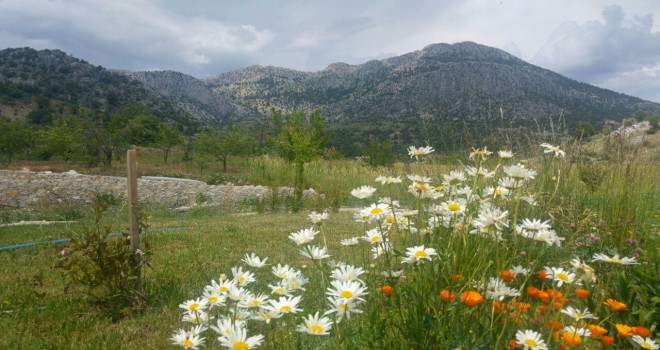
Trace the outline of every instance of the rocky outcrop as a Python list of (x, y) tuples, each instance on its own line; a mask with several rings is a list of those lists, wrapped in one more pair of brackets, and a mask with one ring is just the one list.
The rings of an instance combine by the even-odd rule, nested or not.
[[(125, 198), (127, 191), (127, 178), (109, 176), (85, 175), (72, 171), (61, 173), (21, 171), (0, 170), (0, 206), (25, 207), (40, 204), (76, 203), (82, 204), (91, 203), (97, 195), (111, 194), (117, 198)], [(238, 204), (250, 201), (268, 198), (272, 192), (271, 188), (259, 186), (209, 185), (199, 181), (180, 181), (176, 179), (138, 178), (138, 196), (140, 202), (157, 203), (174, 207), (186, 206), (202, 202), (206, 204)], [(278, 194), (287, 195), (293, 192), (288, 188), (280, 188)], [(317, 195), (313, 190), (306, 190), (306, 196), (312, 196)]]

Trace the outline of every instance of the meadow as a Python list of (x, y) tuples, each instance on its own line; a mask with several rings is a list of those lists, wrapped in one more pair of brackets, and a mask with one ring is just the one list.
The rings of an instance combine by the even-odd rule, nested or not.
[[(148, 266), (144, 266), (145, 303), (135, 310), (109, 309), (82, 285), (67, 286), (70, 276), (57, 265), (70, 254), (65, 245), (44, 245), (0, 252), (0, 329), (6, 330), (0, 340), (0, 348), (174, 349), (179, 348), (287, 349), (588, 349), (657, 348), (660, 301), (659, 294), (658, 223), (660, 216), (660, 162), (654, 148), (599, 140), (588, 144), (573, 142), (560, 149), (541, 141), (514, 150), (511, 156), (484, 147), (453, 155), (438, 155), (427, 148), (411, 149), (411, 156), (389, 168), (372, 169), (358, 160), (325, 160), (308, 163), (306, 183), (326, 197), (306, 202), (303, 212), (289, 213), (286, 197), (228, 207), (198, 207), (181, 213), (152, 203), (143, 207), (150, 230), (143, 235)], [(96, 224), (90, 208), (63, 206), (0, 211), (2, 224), (22, 220), (76, 220), (66, 224), (0, 227), (0, 247), (76, 236), (102, 228), (113, 231), (126, 230), (126, 206), (110, 200), (104, 214)], [(291, 170), (287, 163), (273, 156), (233, 161), (224, 175), (217, 164), (200, 165), (176, 160), (164, 165), (155, 151), (143, 150), (139, 154), (141, 174), (190, 177), (211, 181), (281, 186), (290, 184)], [(42, 163), (13, 164), (38, 169), (71, 166)], [(78, 170), (123, 174), (121, 161), (112, 169)]]

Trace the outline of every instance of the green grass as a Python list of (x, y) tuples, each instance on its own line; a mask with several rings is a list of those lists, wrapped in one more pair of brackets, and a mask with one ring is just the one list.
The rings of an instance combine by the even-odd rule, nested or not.
[[(369, 293), (360, 313), (334, 327), (331, 336), (315, 337), (291, 330), (302, 321), (291, 316), (268, 324), (250, 325), (250, 334), (265, 334), (263, 349), (342, 348), (502, 348), (521, 328), (539, 331), (552, 348), (557, 346), (545, 324), (552, 319), (569, 326), (571, 320), (557, 311), (536, 314), (536, 308), (545, 304), (525, 294), (527, 287), (560, 289), (571, 306), (590, 309), (611, 335), (615, 334), (614, 323), (642, 325), (654, 331), (658, 324), (658, 233), (660, 206), (660, 186), (656, 179), (660, 164), (653, 159), (613, 158), (599, 151), (580, 152), (579, 145), (570, 145), (566, 159), (532, 158), (527, 164), (539, 173), (529, 187), (539, 201), (538, 207), (512, 201), (501, 205), (511, 217), (550, 220), (557, 233), (566, 239), (560, 247), (551, 247), (510, 235), (510, 229), (504, 229), (505, 243), (465, 234), (470, 222), (451, 222), (449, 227), (434, 229), (430, 235), (409, 234), (392, 228), (389, 232), (397, 250), (385, 259), (371, 260), (367, 242), (354, 247), (340, 246), (341, 239), (364, 235), (365, 225), (355, 222), (352, 211), (333, 212), (322, 229), (333, 261), (345, 261), (364, 268)], [(62, 272), (52, 268), (63, 246), (42, 246), (0, 252), (0, 329), (12, 329), (0, 338), (0, 348), (70, 348), (155, 349), (174, 348), (169, 339), (182, 324), (179, 303), (201, 296), (204, 286), (239, 264), (246, 252), (269, 258), (268, 264), (288, 264), (300, 269), (311, 281), (303, 295), (303, 316), (325, 308), (321, 272), (327, 277), (329, 266), (320, 267), (299, 255), (297, 246), (287, 237), (291, 233), (310, 226), (306, 213), (269, 212), (267, 207), (203, 207), (180, 213), (152, 204), (146, 207), (150, 229), (183, 228), (187, 230), (146, 233), (143, 238), (152, 245), (151, 268), (145, 269), (147, 304), (143, 312), (114, 321), (75, 287), (65, 292)], [(374, 182), (375, 176), (417, 174), (431, 177), (435, 186), (449, 170), (462, 167), (433, 160), (423, 163), (398, 162), (393, 168), (375, 170), (351, 159), (309, 163), (306, 173), (309, 186), (326, 195), (326, 199), (306, 203), (307, 209), (321, 210), (336, 206), (364, 207), (384, 196), (400, 199), (404, 207), (424, 209), (429, 202), (417, 202), (407, 191), (408, 182), (386, 188)], [(521, 313), (517, 323), (509, 314), (494, 312), (490, 299), (472, 308), (461, 303), (459, 295), (518, 263), (533, 270), (529, 276), (517, 279), (510, 284), (524, 293), (516, 300), (531, 304), (531, 310)], [(90, 229), (91, 214), (78, 207), (77, 222), (64, 225), (0, 227), (0, 246), (61, 238), (66, 230), (80, 232)], [(288, 184), (291, 168), (281, 160), (267, 157), (232, 163), (230, 176), (247, 182), (276, 186)], [(597, 270), (598, 281), (581, 285), (592, 292), (589, 298), (581, 301), (572, 294), (577, 285), (558, 286), (535, 275), (545, 266), (570, 268), (569, 261), (578, 256)], [(209, 173), (196, 173), (191, 165), (174, 161), (171, 165), (157, 164), (158, 154), (145, 151), (141, 163), (143, 174), (175, 174), (201, 178)], [(0, 222), (40, 219), (61, 220), (75, 212), (74, 208), (44, 208), (0, 212)], [(437, 258), (422, 265), (406, 266), (400, 263), (407, 247), (424, 244), (437, 250)], [(594, 253), (638, 257), (641, 265), (619, 266), (589, 261)], [(103, 221), (115, 230), (124, 230), (128, 224), (124, 206), (114, 207)], [(367, 184), (378, 188), (375, 198), (360, 200), (348, 196), (351, 189)], [(608, 297), (628, 303), (629, 311), (612, 313), (602, 304)], [(387, 280), (379, 274), (393, 266), (407, 270), (405, 280)], [(262, 290), (274, 280), (269, 271), (255, 271)], [(445, 288), (457, 294), (454, 303), (443, 303), (438, 293)], [(481, 164), (501, 175), (502, 168), (494, 157)], [(420, 229), (426, 227), (426, 209), (413, 218)], [(395, 288), (391, 298), (381, 294), (380, 287), (389, 283)], [(632, 347), (628, 339), (617, 337), (615, 349)], [(487, 184), (486, 180), (467, 183), (480, 191)], [(599, 340), (585, 340), (592, 347), (600, 348)], [(314, 241), (323, 246), (321, 234)]]

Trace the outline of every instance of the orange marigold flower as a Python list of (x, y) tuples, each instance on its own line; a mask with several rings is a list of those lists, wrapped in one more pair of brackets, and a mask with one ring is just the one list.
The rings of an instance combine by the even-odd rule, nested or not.
[(590, 295), (590, 291), (583, 289), (577, 289), (573, 292), (575, 292), (575, 294), (578, 298), (582, 298), (582, 299), (586, 298)]
[(543, 270), (542, 270), (538, 272), (538, 276), (542, 279), (545, 279), (547, 275), (547, 273)]
[(508, 343), (508, 344), (507, 348), (510, 349), (522, 348), (522, 345), (517, 344), (517, 343), (516, 339), (510, 339)]
[(453, 302), (455, 298), (455, 293), (448, 290), (442, 290), (440, 293), (441, 299), (445, 302)]
[(506, 307), (506, 304), (498, 301), (493, 301), (492, 303), (494, 311), (495, 312), (500, 312), (502, 311), (506, 313), (506, 310), (503, 309)]
[(470, 306), (475, 306), (483, 302), (483, 299), (482, 295), (475, 291), (468, 291), (461, 294), (461, 301), (467, 305)]
[(553, 320), (549, 320), (548, 322), (548, 326), (549, 326), (555, 330), (558, 330), (562, 328), (563, 327), (562, 323)]
[(613, 345), (615, 340), (613, 336), (603, 336), (601, 339), (603, 346), (609, 346)]
[(637, 326), (632, 328), (632, 332), (636, 335), (642, 336), (643, 337), (647, 337), (650, 335), (650, 331), (648, 328), (641, 326)]
[(509, 270), (503, 270), (499, 272), (499, 274), (502, 278), (504, 280), (508, 282), (512, 281), (515, 277), (516, 273)]
[(465, 277), (459, 274), (453, 276), (453, 281), (455, 282), (459, 280), (464, 278)]
[(536, 288), (532, 286), (531, 286), (527, 288), (527, 294), (532, 297), (538, 297), (539, 289)]
[(574, 347), (581, 344), (582, 342), (581, 336), (575, 333), (565, 332), (562, 335), (562, 340), (570, 347)]
[(520, 311), (524, 311), (528, 310), (531, 306), (531, 304), (529, 303), (519, 302), (515, 304)]
[(596, 339), (600, 338), (600, 337), (608, 332), (606, 329), (598, 325), (589, 324), (587, 327), (591, 333), (592, 337)]
[(542, 300), (543, 302), (548, 303), (551, 301), (551, 297), (550, 294), (545, 291), (539, 291), (538, 294), (538, 298)]
[(626, 304), (613, 299), (607, 299), (606, 303), (605, 304), (609, 306), (612, 311), (619, 311), (628, 309)]
[(386, 285), (382, 287), (381, 290), (382, 293), (387, 296), (391, 296), (394, 290), (394, 288), (393, 287), (389, 285)]
[(537, 308), (539, 312), (546, 312), (550, 309), (548, 307), (544, 305), (539, 305), (541, 306), (537, 306), (539, 307)]
[(624, 337), (631, 336), (633, 335), (633, 331), (632, 327), (629, 326), (624, 324), (615, 324), (615, 327), (619, 336)]

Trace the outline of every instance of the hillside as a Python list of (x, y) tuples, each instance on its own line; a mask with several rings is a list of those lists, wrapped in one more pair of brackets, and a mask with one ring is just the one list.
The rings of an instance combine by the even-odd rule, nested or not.
[(44, 50), (38, 51), (28, 48), (0, 50), (0, 102), (2, 115), (11, 118), (26, 118), (37, 124), (47, 121), (55, 115), (71, 113), (83, 107), (105, 113), (111, 113), (118, 110), (123, 106), (131, 104), (140, 104), (152, 108), (161, 118), (175, 120), (188, 124), (193, 120), (192, 116), (177, 108), (169, 101), (154, 93), (145, 85), (124, 75), (88, 63), (58, 50)]

